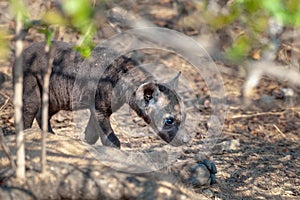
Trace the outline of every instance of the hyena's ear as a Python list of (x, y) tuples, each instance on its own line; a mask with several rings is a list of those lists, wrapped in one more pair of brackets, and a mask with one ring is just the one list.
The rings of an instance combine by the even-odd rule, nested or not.
[(178, 85), (180, 74), (181, 76), (181, 72), (182, 71), (178, 72), (176, 76), (168, 82), (166, 83), (171, 89), (176, 90), (178, 89)]
[(159, 93), (159, 88), (157, 83), (155, 82), (157, 81), (151, 81), (146, 83), (145, 83), (139, 86), (139, 87), (136, 92), (136, 97), (138, 101), (139, 106), (144, 107), (145, 107), (150, 104), (154, 104)]

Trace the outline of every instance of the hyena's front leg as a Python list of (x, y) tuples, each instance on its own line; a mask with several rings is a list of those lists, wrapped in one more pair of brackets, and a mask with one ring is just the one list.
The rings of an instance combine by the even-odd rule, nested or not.
[(86, 126), (85, 136), (84, 140), (90, 144), (92, 144), (96, 143), (100, 136), (102, 144), (105, 146), (110, 146), (120, 148), (120, 142), (119, 140), (114, 133), (112, 128), (110, 124), (109, 117), (105, 117), (101, 114), (97, 114), (97, 111), (95, 111), (91, 110), (91, 114), (87, 127)]
[(101, 128), (100, 133), (100, 137), (103, 145), (108, 146), (110, 146), (120, 148), (120, 142), (118, 138), (116, 136), (111, 126), (110, 122), (109, 117), (105, 117), (105, 118), (99, 120), (98, 118), (98, 123), (99, 123)]

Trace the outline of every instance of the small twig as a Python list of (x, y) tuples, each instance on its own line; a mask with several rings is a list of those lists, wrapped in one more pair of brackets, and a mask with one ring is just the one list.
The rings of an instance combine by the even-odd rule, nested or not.
[(0, 127), (0, 142), (2, 149), (3, 149), (5, 154), (9, 160), (12, 168), (13, 168), (14, 172), (16, 171), (16, 165), (13, 159), (12, 155), (8, 146), (6, 145), (2, 129)]
[(221, 132), (227, 135), (237, 136), (241, 137), (241, 134), (239, 133), (235, 133), (231, 131), (224, 130)]
[[(263, 112), (251, 114), (248, 114), (234, 115), (228, 119), (235, 119), (244, 118), (248, 118), (260, 116), (269, 115), (281, 115), (289, 110), (293, 111), (297, 111), (300, 110), (300, 108), (294, 107), (290, 107), (292, 108), (288, 108), (283, 111), (277, 112)], [(238, 108), (231, 107), (233, 110)]]
[(81, 46), (86, 38), (90, 36), (92, 31), (93, 25), (90, 25), (88, 29), (88, 31), (86, 31), (86, 33), (78, 40), (77, 45), (77, 46)]
[(285, 138), (286, 138), (285, 134), (274, 124), (273, 123), (273, 127)]
[(0, 90), (0, 94), (7, 99), (10, 99), (10, 97), (4, 93), (3, 94)]
[(7, 98), (4, 103), (0, 108), (0, 112), (6, 108), (8, 104), (9, 100), (9, 98)]
[(229, 118), (232, 119), (247, 118), (255, 117), (259, 116), (270, 115), (280, 115), (284, 113), (282, 112), (260, 112), (262, 113), (248, 114), (249, 115), (245, 114), (239, 115), (235, 115)]
[[(43, 83), (42, 104), (42, 132), (41, 147), (42, 145), (41, 154), (41, 169), (42, 173), (46, 173), (46, 167), (47, 163), (46, 158), (46, 135), (48, 131), (49, 121), (48, 123), (49, 103), (49, 91), (50, 77), (52, 70), (52, 66), (55, 55), (56, 47), (54, 42), (50, 46), (46, 43), (45, 50), (48, 61), (47, 59), (47, 70), (43, 77)], [(54, 41), (55, 40), (57, 40), (59, 36), (59, 28), (57, 27), (55, 31)]]

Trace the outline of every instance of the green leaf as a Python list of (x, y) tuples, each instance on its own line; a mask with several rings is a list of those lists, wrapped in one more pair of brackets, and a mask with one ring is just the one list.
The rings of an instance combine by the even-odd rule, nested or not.
[(66, 25), (67, 23), (65, 19), (57, 12), (53, 11), (49, 11), (47, 12), (43, 15), (42, 19), (45, 23), (55, 25), (53, 24), (58, 25)]
[(245, 10), (246, 10), (250, 13), (255, 13), (261, 9), (261, 5), (262, 1), (260, 0), (244, 0), (243, 2), (243, 6)]
[(90, 56), (92, 51), (92, 47), (88, 46), (75, 46), (74, 49), (75, 50), (79, 52), (84, 58), (86, 58)]
[(283, 8), (283, 6), (280, 0), (263, 0), (262, 3), (262, 7), (268, 11), (272, 14), (274, 15), (275, 14), (279, 12), (282, 12)]
[(254, 16), (251, 20), (251, 23), (249, 25), (253, 30), (256, 33), (263, 33), (266, 29), (268, 25), (268, 19), (270, 19), (266, 16), (262, 14)]
[(45, 33), (45, 36), (46, 44), (49, 46), (53, 45), (52, 44), (53, 31), (52, 31), (48, 29), (47, 29)]
[(86, 0), (64, 0), (62, 6), (65, 13), (71, 20), (72, 25), (82, 33), (86, 32), (90, 24), (91, 19), (93, 12), (92, 8), (90, 4), (90, 1)]
[(285, 0), (287, 1), (283, 1), (285, 2), (285, 6), (287, 11), (293, 13), (298, 13), (300, 10), (299, 11), (300, 7), (299, 0)]
[(250, 46), (250, 42), (248, 38), (244, 35), (242, 36), (241, 36), (235, 41), (234, 42), (231, 47), (226, 50), (225, 52), (227, 57), (231, 60), (235, 62), (239, 62), (243, 60), (247, 57), (249, 53), (251, 48)]

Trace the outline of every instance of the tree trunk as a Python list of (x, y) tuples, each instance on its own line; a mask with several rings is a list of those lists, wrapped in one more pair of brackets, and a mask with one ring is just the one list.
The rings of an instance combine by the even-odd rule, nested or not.
[[(17, 151), (16, 154), (17, 160), (16, 162), (17, 166), (16, 173), (16, 177), (21, 180), (25, 180), (25, 155), (24, 134), (23, 129), (22, 108), (23, 104), (22, 100), (23, 94), (23, 75), (22, 58), (23, 44), (22, 37), (17, 37), (16, 44), (16, 59), (14, 73), (14, 110), (15, 108), (14, 114), (16, 133), (16, 147)], [(16, 18), (16, 35), (19, 36), (22, 30), (23, 25), (21, 19), (21, 14), (18, 14)]]

